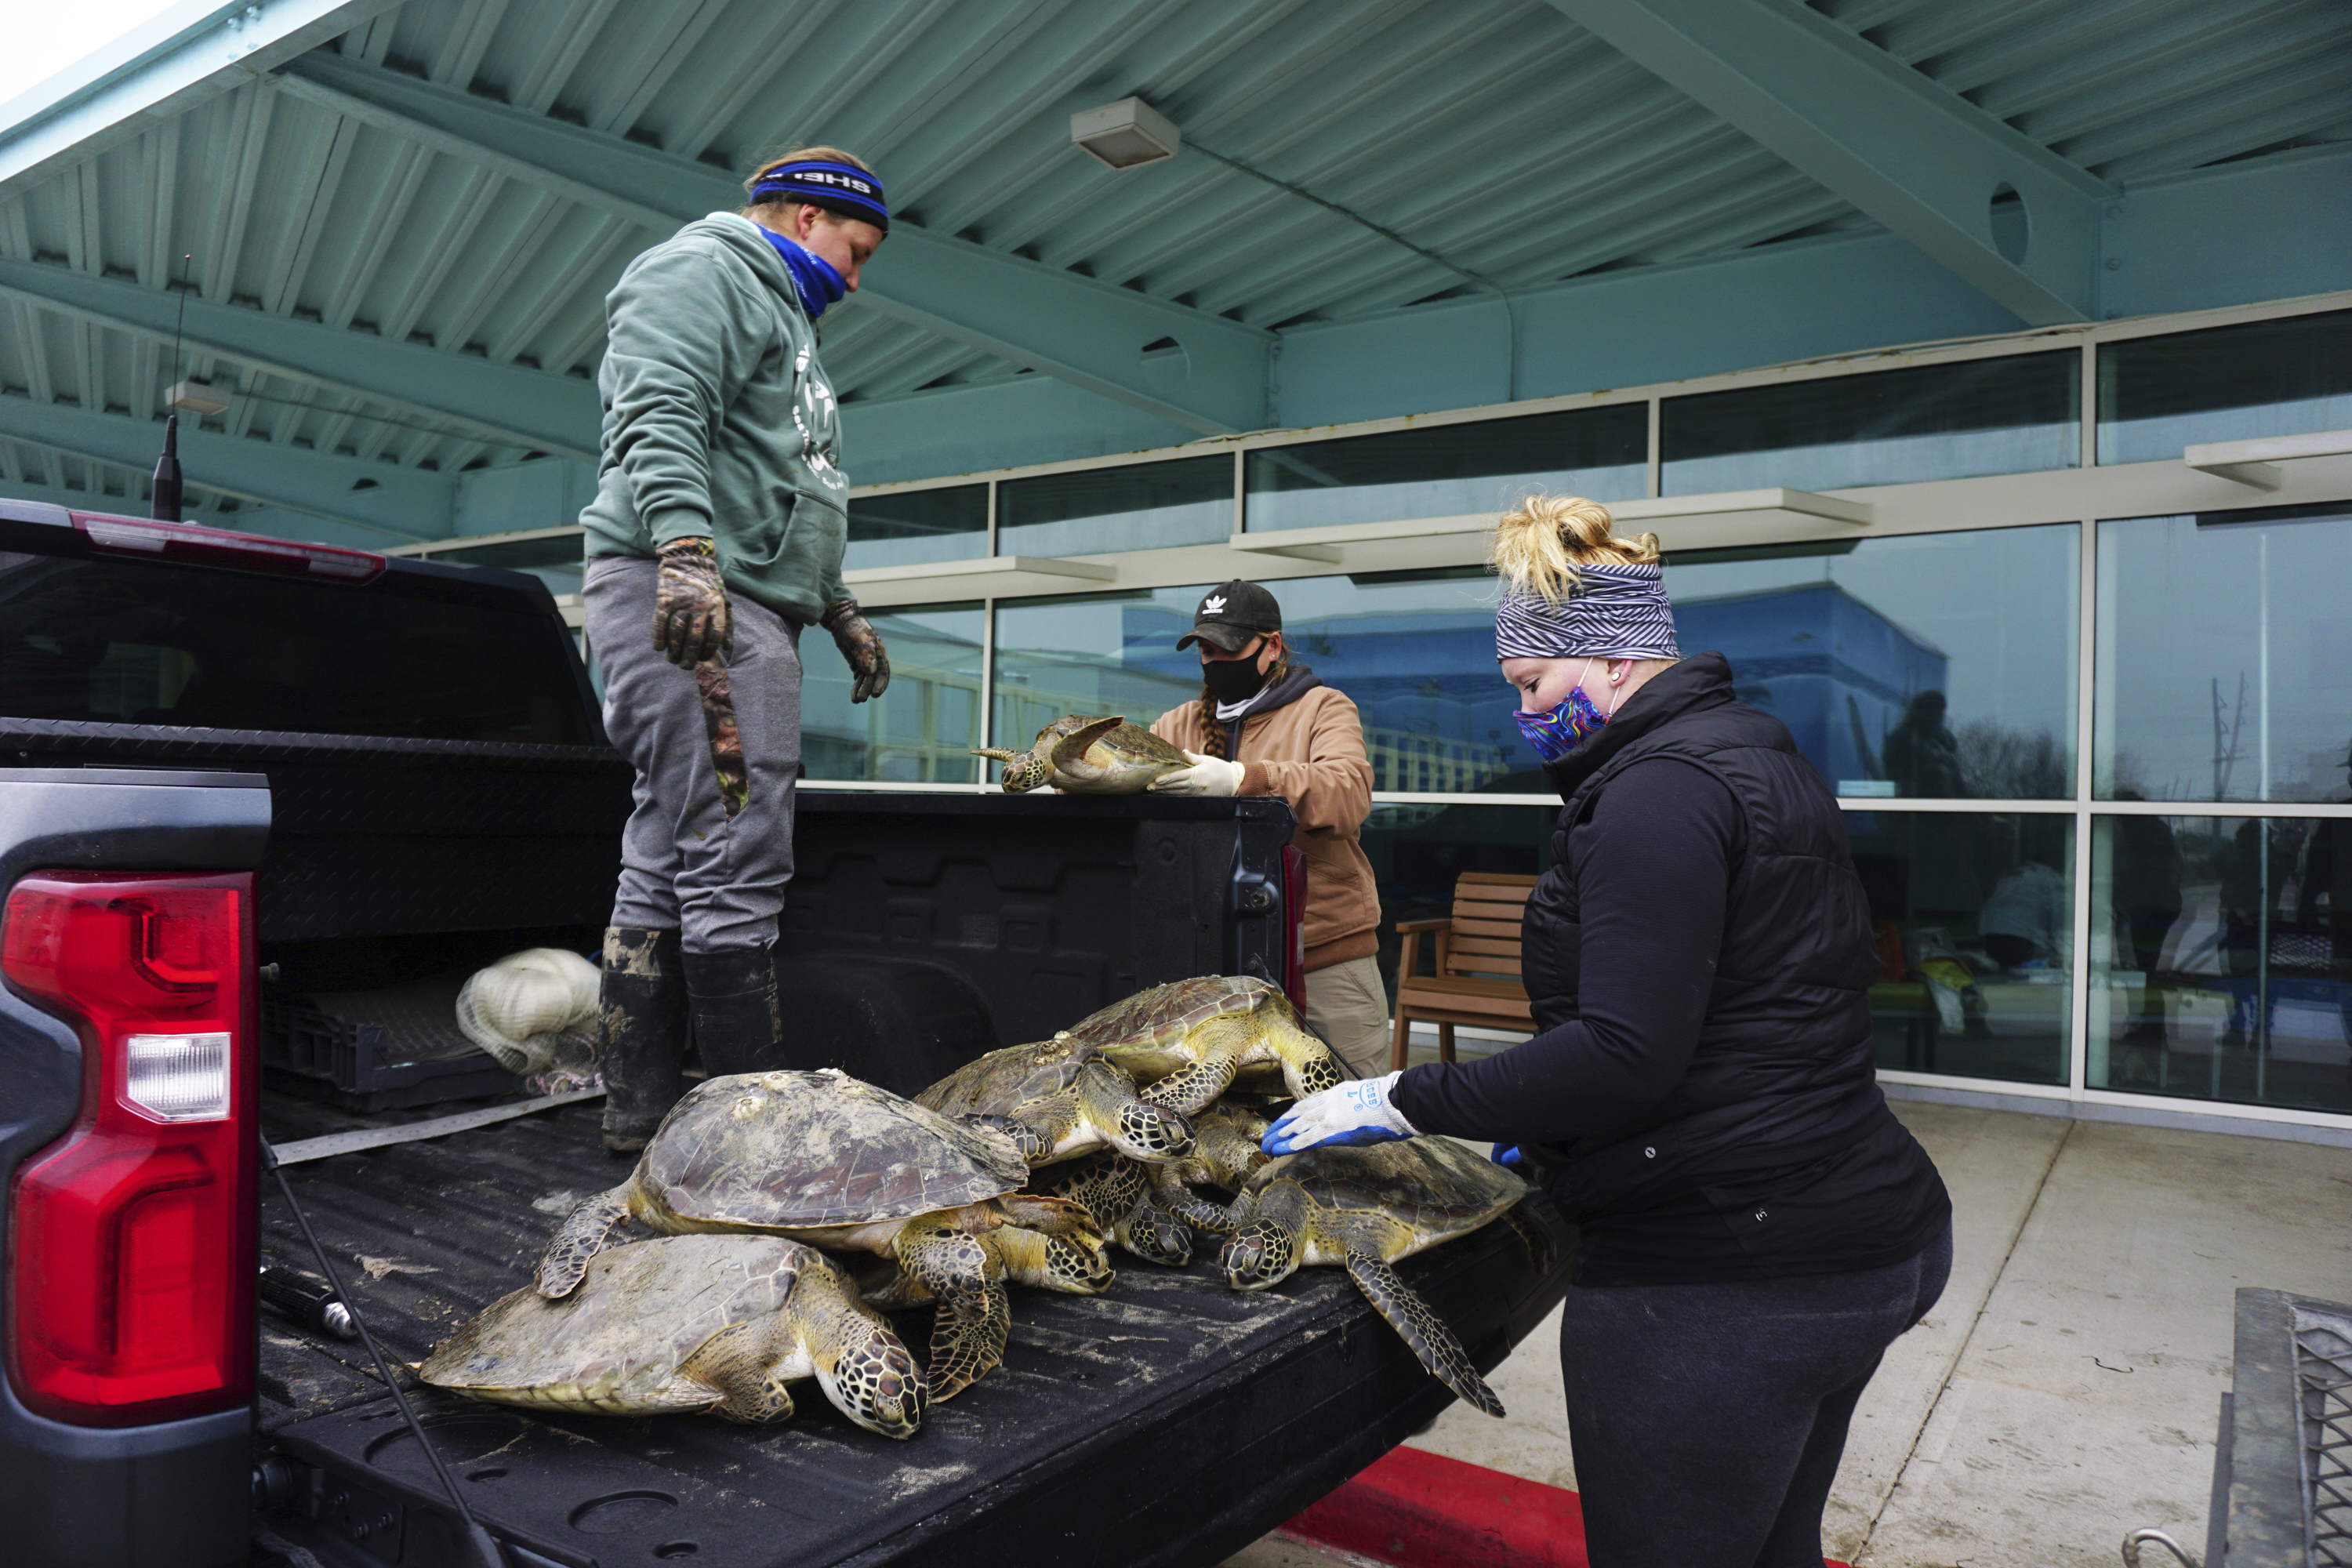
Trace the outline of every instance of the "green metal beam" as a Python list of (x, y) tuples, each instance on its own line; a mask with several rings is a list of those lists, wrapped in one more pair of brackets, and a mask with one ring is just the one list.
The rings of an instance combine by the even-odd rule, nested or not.
[(594, 462), (600, 410), (597, 390), (591, 382), (307, 321), (159, 289), (25, 260), (0, 258), (0, 299), (16, 299), (45, 310), (159, 342), (173, 342), (182, 308), (186, 315), (185, 346), (302, 384), (481, 433), (493, 439)]
[[(1268, 367), (1274, 338), (1269, 331), (900, 222), (860, 283), (861, 305), (1207, 435), (1256, 428), (1266, 423)], [(740, 184), (720, 169), (321, 51), (291, 62), (273, 79), (286, 94), (659, 235), (713, 210), (740, 206)], [(1183, 351), (1145, 356), (1145, 350), (1171, 338)]]
[[(447, 476), (215, 433), (184, 420), (178, 441), (187, 485), (411, 541), (444, 538), (451, 531), (455, 482)], [(161, 450), (163, 424), (16, 396), (0, 396), (0, 437), (139, 472), (151, 471)]]
[(356, 27), (400, 0), (183, 0), (3, 106), (9, 120), (0, 126), (0, 196), (9, 195), (60, 170), (71, 167)]
[[(1557, 9), (1875, 219), (2031, 325), (2085, 321), (2094, 315), (2100, 204), (2117, 194), (2099, 180), (1797, 0), (1549, 0)], [(2021, 254), (1995, 231), (1991, 205), (2004, 188), (2021, 199), (2027, 222)]]

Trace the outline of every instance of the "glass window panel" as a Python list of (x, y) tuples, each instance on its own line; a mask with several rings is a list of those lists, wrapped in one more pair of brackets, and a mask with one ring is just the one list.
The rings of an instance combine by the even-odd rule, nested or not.
[(1249, 529), (1273, 530), (1500, 512), (1528, 489), (1570, 492), (1604, 500), (1641, 497), (1647, 489), (1647, 405), (1633, 403), (1507, 419), (1412, 428), (1376, 435), (1252, 450), (1245, 460)]
[(542, 580), (554, 595), (581, 595), (584, 572), (584, 549), (582, 532), (574, 529), (558, 536), (435, 552), (426, 558), (443, 564), (497, 567), (525, 572)]
[(1233, 468), (1229, 454), (1041, 476), (1000, 483), (997, 553), (1051, 557), (1223, 542), (1233, 531)]
[(2186, 445), (2352, 427), (2352, 310), (2241, 324), (2176, 335), (2134, 339), (2099, 345), (2097, 458), (2102, 464), (2179, 459)]
[(2047, 353), (1786, 383), (1664, 400), (1661, 416), (1662, 494), (1685, 495), (1773, 487), (1817, 490), (2066, 468), (2080, 463), (2080, 360), (2074, 353)]
[[(1361, 830), (1361, 843), (1375, 875), (1382, 910), (1378, 961), (1392, 1003), (1402, 942), (1393, 928), (1400, 921), (1444, 917), (1450, 914), (1454, 880), (1465, 871), (1538, 876), (1550, 868), (1549, 841), (1558, 805), (1501, 805), (1375, 804)], [(1499, 1043), (1462, 1039), (1457, 1049), (1465, 1055), (1501, 1048)], [(1416, 1049), (1413, 1060), (1434, 1059), (1431, 1053)], [(1425, 973), (1432, 961), (1425, 955), (1421, 962)]]
[(981, 760), (968, 754), (981, 743), (980, 702), (984, 611), (976, 604), (896, 608), (868, 612), (893, 666), (889, 686), (882, 695), (863, 704), (851, 703), (851, 673), (820, 631), (803, 635), (803, 743), (806, 776), (812, 780), (874, 780), (933, 783), (974, 783)]
[(845, 570), (981, 557), (986, 554), (987, 486), (978, 484), (854, 498), (848, 502)]
[[(996, 613), (993, 742), (1015, 752), (1026, 749), (1045, 726), (1069, 713), (1119, 714), (1144, 727), (1171, 709), (1200, 697), (1199, 654), (1173, 646), (1190, 628), (1194, 609), (1209, 584), (1109, 595), (1000, 602)], [(999, 764), (990, 763), (987, 778), (1001, 778)]]
[(1665, 569), (1683, 648), (1720, 650), (1730, 660), (1740, 697), (1783, 720), (1807, 756), (1842, 795), (2011, 799), (2072, 797), (2080, 531), (2071, 524), (1673, 554)]
[(1454, 571), (1288, 579), (1265, 584), (1282, 605), (1291, 658), (1349, 697), (1359, 706), (1376, 791), (1434, 793), (1553, 793), (1511, 717), (1515, 699), (1499, 674), (1494, 645), (1495, 579), (1480, 568)]
[(2320, 801), (2337, 798), (2352, 730), (2352, 504), (2105, 521), (2100, 524), (2095, 672), (2094, 792), (2104, 799)]
[(1848, 811), (1844, 815), (1853, 860), (1868, 894), (1881, 977), (1871, 993), (1880, 1068), (2040, 1083), (2066, 1081), (2071, 1015), (2074, 818), (2065, 815)]
[(2087, 1082), (2094, 1088), (2352, 1113), (2352, 818), (2101, 816), (2094, 817)]

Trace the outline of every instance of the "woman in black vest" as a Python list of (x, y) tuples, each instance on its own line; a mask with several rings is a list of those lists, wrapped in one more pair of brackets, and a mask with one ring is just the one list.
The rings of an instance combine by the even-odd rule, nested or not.
[(1930, 1310), (1950, 1269), (1950, 1204), (1936, 1169), (1875, 1087), (1869, 989), (1877, 971), (1866, 904), (1834, 798), (1780, 721), (1735, 700), (1730, 668), (1719, 653), (1680, 658), (1654, 536), (1612, 538), (1607, 510), (1581, 499), (1532, 498), (1499, 523), (1493, 555), (1506, 592), (1497, 620), (1498, 660), (1519, 696), (1517, 721), (1565, 801), (1552, 840), (1553, 863), (1527, 902), (1522, 961), (1539, 1034), (1484, 1061), (1425, 1065), (1310, 1096), (1266, 1135), (1269, 1152), (1431, 1132), (1496, 1142), (1496, 1157), (1528, 1170), (1583, 1231), (1563, 1317), (1561, 1369), (1593, 1568), (1819, 1568), (1821, 1519), (1855, 1404), (1890, 1342)]

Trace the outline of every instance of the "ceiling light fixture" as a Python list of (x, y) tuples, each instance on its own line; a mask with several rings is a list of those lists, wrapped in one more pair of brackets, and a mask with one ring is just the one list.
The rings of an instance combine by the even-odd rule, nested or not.
[(173, 384), (164, 396), (168, 406), (203, 416), (214, 416), (226, 412), (230, 406), (229, 399), (202, 381), (188, 379)]
[(1072, 115), (1071, 141), (1110, 169), (1126, 170), (1173, 157), (1181, 143), (1179, 127), (1135, 96)]

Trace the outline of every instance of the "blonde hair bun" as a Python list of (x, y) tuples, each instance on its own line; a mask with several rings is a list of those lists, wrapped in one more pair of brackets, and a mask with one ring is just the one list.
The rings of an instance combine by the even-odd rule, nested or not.
[(1555, 607), (1575, 589), (1581, 566), (1612, 564), (1654, 564), (1662, 559), (1657, 535), (1647, 532), (1630, 538), (1613, 534), (1613, 519), (1605, 506), (1586, 498), (1531, 493), (1497, 521), (1488, 559), (1510, 593), (1539, 598)]

